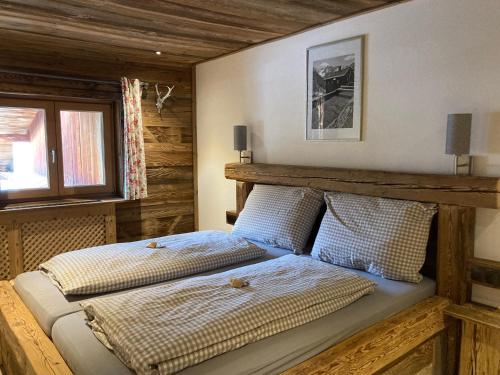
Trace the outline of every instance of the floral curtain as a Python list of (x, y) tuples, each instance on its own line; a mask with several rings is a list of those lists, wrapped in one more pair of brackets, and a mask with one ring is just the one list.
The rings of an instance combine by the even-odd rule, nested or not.
[(126, 199), (134, 200), (147, 197), (147, 184), (143, 134), (142, 115), (141, 102), (142, 88), (139, 80), (130, 80), (124, 77), (121, 80), (122, 86), (124, 113), (124, 159), (125, 163), (124, 172), (124, 194)]

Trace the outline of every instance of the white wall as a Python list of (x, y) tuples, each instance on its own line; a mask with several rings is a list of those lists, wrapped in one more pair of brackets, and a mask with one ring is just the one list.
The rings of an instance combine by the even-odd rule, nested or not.
[[(472, 154), (476, 155), (475, 174), (500, 176), (500, 2), (496, 0), (414, 0), (409, 2), (349, 19), (202, 64), (197, 67), (197, 117), (198, 139), (199, 215), (201, 229), (216, 228), (228, 229), (225, 223), (225, 210), (235, 207), (234, 182), (224, 180), (224, 163), (237, 161), (237, 153), (232, 150), (232, 126), (238, 123), (251, 126), (254, 157), (256, 162), (379, 169), (401, 171), (452, 173), (452, 158), (444, 153), (446, 118), (448, 113), (473, 112)], [(346, 142), (305, 142), (306, 52), (307, 47), (362, 34), (366, 35), (364, 91), (363, 141), (358, 143)], [(500, 212), (479, 209), (476, 233), (476, 255), (500, 260)], [(475, 288), (475, 299), (500, 305), (500, 296), (487, 288)]]

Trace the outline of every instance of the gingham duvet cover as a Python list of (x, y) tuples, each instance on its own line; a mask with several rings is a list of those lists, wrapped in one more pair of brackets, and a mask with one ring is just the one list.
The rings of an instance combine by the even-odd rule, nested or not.
[[(208, 276), (196, 277), (141, 291), (132, 291), (124, 294), (89, 300), (82, 303), (94, 334), (128, 366), (139, 374), (171, 374), (215, 356), (319, 318), (352, 303), (364, 295), (373, 292), (375, 283), (340, 267), (302, 256), (288, 255), (280, 258)], [(229, 285), (232, 278), (242, 279), (248, 283), (246, 287), (236, 288)]]
[[(267, 252), (244, 239), (221, 231), (202, 231), (127, 243), (118, 243), (69, 252), (55, 256), (48, 261), (40, 265), (40, 270), (46, 273), (65, 295), (81, 294), (95, 294), (119, 290), (166, 281), (211, 270), (257, 258), (262, 256)], [(146, 246), (153, 241), (163, 247), (151, 248)]]

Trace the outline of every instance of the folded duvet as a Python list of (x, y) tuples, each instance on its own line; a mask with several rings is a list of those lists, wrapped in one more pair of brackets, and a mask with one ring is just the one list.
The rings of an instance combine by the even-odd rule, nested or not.
[[(319, 318), (350, 304), (366, 294), (373, 292), (375, 283), (342, 268), (303, 256), (289, 255), (280, 258), (208, 276), (201, 276), (139, 291), (132, 291), (124, 294), (89, 300), (82, 303), (91, 328), (98, 339), (109, 348), (129, 367), (139, 374), (171, 374), (215, 356)], [(239, 288), (232, 287), (230, 280), (245, 280), (246, 286)]]
[(203, 231), (169, 236), (153, 239), (157, 244), (156, 248), (147, 247), (151, 240), (105, 245), (61, 254), (54, 257), (39, 266), (39, 270), (46, 273), (65, 295), (80, 294), (94, 294), (119, 290), (161, 282), (199, 273), (242, 262), (263, 256), (265, 251), (242, 238), (236, 237), (221, 231)]

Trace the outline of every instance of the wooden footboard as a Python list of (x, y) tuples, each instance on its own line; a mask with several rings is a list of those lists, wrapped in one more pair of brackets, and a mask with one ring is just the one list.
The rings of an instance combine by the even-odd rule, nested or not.
[[(284, 375), (313, 374), (372, 374), (377, 373), (404, 358), (427, 341), (445, 330), (447, 326), (443, 310), (451, 304), (448, 299), (436, 296), (428, 299), (366, 329), (293, 368), (286, 371)], [(0, 355), (2, 370), (8, 375), (28, 374), (32, 375), (59, 374), (71, 375), (71, 371), (52, 342), (45, 334), (8, 281), (0, 281), (0, 288)]]
[(52, 342), (44, 333), (31, 313), (21, 300), (8, 281), (0, 281), (0, 363), (4, 373), (16, 375), (26, 374), (30, 375), (61, 374), (71, 374), (71, 371)]
[(354, 374), (358, 375), (378, 373), (405, 356), (433, 337), (446, 329), (447, 323), (443, 311), (450, 305), (450, 301), (446, 298), (435, 296), (419, 303), (354, 335), (314, 357), (284, 372), (283, 375), (322, 374)]

